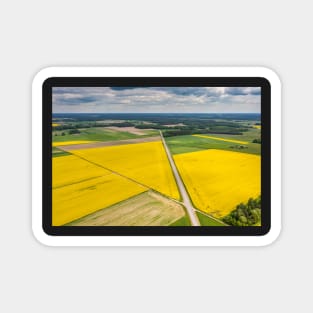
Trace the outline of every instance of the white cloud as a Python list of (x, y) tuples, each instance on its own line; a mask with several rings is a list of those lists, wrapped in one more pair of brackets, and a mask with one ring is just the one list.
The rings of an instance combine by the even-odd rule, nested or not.
[(235, 112), (260, 113), (260, 88), (258, 87), (200, 87), (153, 87), (131, 88), (121, 88), (121, 89), (106, 87), (53, 87), (53, 113), (87, 112), (112, 113), (126, 112), (124, 113), (137, 112), (145, 113), (154, 112), (179, 112), (194, 113)]

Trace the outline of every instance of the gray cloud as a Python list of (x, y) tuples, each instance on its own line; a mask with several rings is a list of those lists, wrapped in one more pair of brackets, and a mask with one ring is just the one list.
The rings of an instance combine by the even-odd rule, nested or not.
[(62, 99), (62, 101), (64, 104), (77, 105), (77, 103), (87, 103), (94, 102), (101, 99), (98, 98), (100, 97), (92, 96), (80, 96), (76, 97), (66, 98)]
[(260, 112), (260, 87), (111, 87), (53, 87), (53, 112), (102, 112), (106, 113), (123, 112), (127, 113), (134, 112), (184, 112), (194, 113), (227, 112)]
[(229, 95), (260, 95), (260, 91), (261, 91), (259, 87), (229, 87), (225, 89), (225, 93)]

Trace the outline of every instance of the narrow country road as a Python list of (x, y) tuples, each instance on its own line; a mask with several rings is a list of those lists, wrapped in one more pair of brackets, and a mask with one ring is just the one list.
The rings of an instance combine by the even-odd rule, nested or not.
[(164, 139), (162, 132), (160, 130), (160, 136), (164, 147), (171, 166), (178, 187), (181, 195), (182, 197), (182, 202), (185, 207), (186, 207), (191, 223), (192, 226), (200, 226), (200, 223), (187, 191), (179, 173), (167, 145)]

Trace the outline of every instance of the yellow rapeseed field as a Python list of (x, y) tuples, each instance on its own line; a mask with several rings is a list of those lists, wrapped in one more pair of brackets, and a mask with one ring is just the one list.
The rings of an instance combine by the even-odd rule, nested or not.
[(87, 141), (81, 140), (83, 141), (71, 141), (57, 142), (53, 142), (52, 145), (54, 147), (61, 146), (74, 145), (83, 144), (94, 143), (98, 141)]
[(52, 187), (57, 188), (76, 183), (90, 179), (106, 175), (110, 172), (100, 167), (94, 165), (73, 155), (64, 156), (56, 157), (52, 158)]
[(109, 171), (73, 156), (64, 156), (62, 157), (53, 158), (52, 174), (53, 178), (52, 207), (52, 224), (55, 226), (63, 225), (96, 211), (107, 207), (141, 193), (148, 189), (118, 175), (114, 174)]
[(246, 202), (249, 198), (258, 196), (261, 192), (261, 160), (260, 156), (244, 153), (210, 149), (202, 151), (175, 155), (174, 159), (184, 182), (194, 204), (197, 208), (218, 218), (226, 215), (234, 209), (236, 205), (242, 202)]
[(254, 125), (253, 128), (260, 129), (261, 129), (261, 125)]
[(245, 141), (241, 141), (233, 139), (224, 138), (211, 136), (203, 135), (191, 135), (196, 137), (212, 139), (222, 141), (235, 143), (240, 144), (247, 144), (249, 143)]
[(60, 126), (62, 124), (56, 123), (52, 123), (52, 127)]
[(179, 199), (179, 194), (173, 174), (163, 146), (162, 141), (153, 142), (133, 144), (105, 147), (101, 147), (89, 149), (76, 150), (70, 151), (74, 154), (81, 156), (86, 159), (101, 165), (128, 177), (172, 198)]

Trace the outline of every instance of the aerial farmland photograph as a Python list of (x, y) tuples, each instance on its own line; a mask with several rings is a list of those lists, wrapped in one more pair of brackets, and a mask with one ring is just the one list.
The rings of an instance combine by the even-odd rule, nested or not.
[(53, 87), (52, 94), (52, 226), (231, 226), (235, 227), (261, 226), (261, 88), (257, 87)]

